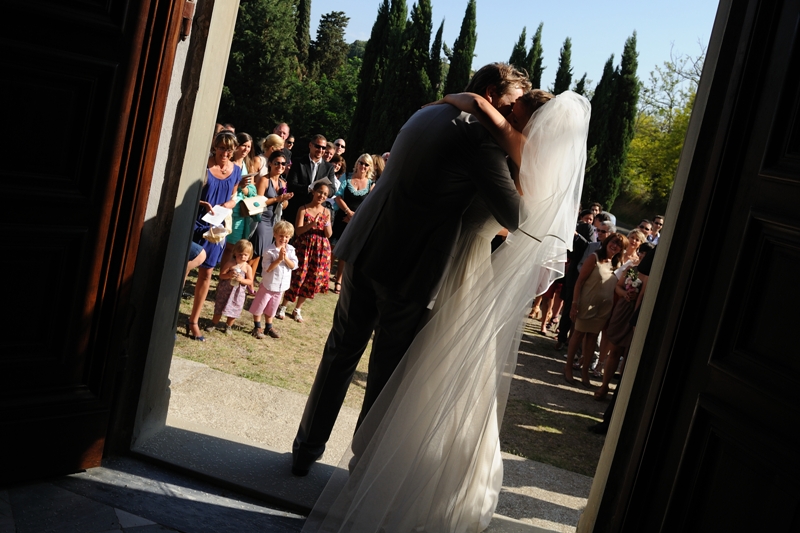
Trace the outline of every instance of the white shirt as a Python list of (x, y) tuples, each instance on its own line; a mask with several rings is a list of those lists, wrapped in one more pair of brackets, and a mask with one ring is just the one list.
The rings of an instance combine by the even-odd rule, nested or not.
[[(259, 288), (264, 287), (264, 289), (273, 292), (281, 292), (289, 289), (291, 278), (291, 270), (283, 260), (274, 270), (268, 272), (267, 269), (279, 256), (278, 248), (272, 243), (264, 253), (261, 264), (265, 266), (262, 269), (262, 280)], [(297, 268), (298, 262), (294, 246), (286, 244), (286, 257), (294, 264), (294, 268)]]

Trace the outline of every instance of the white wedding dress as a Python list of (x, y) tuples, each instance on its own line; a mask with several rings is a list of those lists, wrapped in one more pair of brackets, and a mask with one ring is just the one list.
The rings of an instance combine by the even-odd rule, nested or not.
[(489, 525), (502, 484), (499, 430), (515, 365), (522, 327), (531, 299), (561, 275), (577, 217), (584, 169), (590, 107), (587, 99), (567, 91), (538, 109), (523, 132), (527, 140), (523, 151), (520, 180), (523, 190), (520, 228), (491, 256), (489, 242), (499, 227), (479, 201), (468, 208), (458, 252), (440, 293), (430, 320), (418, 335), (354, 437), (350, 452), (343, 458), (307, 520), (302, 532), (385, 532), (478, 533)]

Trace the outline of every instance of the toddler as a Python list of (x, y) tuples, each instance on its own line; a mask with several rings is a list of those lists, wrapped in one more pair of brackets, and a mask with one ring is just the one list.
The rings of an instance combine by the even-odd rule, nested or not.
[(247, 262), (252, 254), (253, 246), (248, 240), (242, 239), (235, 243), (233, 257), (223, 264), (219, 276), (220, 280), (217, 287), (215, 302), (215, 309), (211, 324), (206, 330), (210, 332), (215, 330), (223, 314), (227, 317), (225, 331), (226, 335), (232, 335), (232, 326), (237, 318), (241, 315), (247, 293), (246, 288), (253, 285), (253, 270)]
[(266, 315), (266, 334), (273, 338), (281, 337), (273, 327), (273, 318), (281, 300), (283, 292), (289, 288), (292, 272), (297, 266), (298, 261), (294, 247), (287, 243), (295, 232), (292, 224), (286, 221), (280, 221), (273, 226), (274, 243), (267, 248), (263, 256), (262, 273), (262, 280), (258, 290), (249, 310), (253, 316), (254, 324), (253, 336), (259, 339), (265, 338), (265, 331), (262, 327), (261, 322), (262, 313)]

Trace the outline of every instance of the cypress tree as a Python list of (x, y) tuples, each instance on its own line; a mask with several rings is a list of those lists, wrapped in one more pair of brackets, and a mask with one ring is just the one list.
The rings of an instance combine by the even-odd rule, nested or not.
[(446, 94), (451, 93), (462, 92), (469, 82), (474, 51), (477, 39), (476, 30), (476, 4), (475, 0), (469, 0), (462, 23), (460, 33), (453, 46), (451, 61), (444, 92)]
[(633, 136), (640, 84), (636, 73), (638, 66), (638, 53), (636, 49), (636, 32), (626, 40), (620, 66), (616, 69), (612, 68), (613, 55), (605, 65), (603, 76), (595, 91), (592, 101), (592, 114), (587, 145), (593, 158), (593, 165), (587, 172), (585, 181), (584, 196), (585, 201), (597, 201), (611, 208), (620, 190), (627, 153)]
[(295, 44), (297, 51), (297, 59), (303, 71), (307, 70), (309, 66), (308, 62), (310, 45), (310, 28), (311, 0), (298, 0), (297, 9)]
[(389, 56), (389, 37), (390, 7), (389, 0), (383, 0), (372, 28), (370, 38), (365, 46), (362, 65), (359, 76), (359, 82), (357, 94), (357, 102), (349, 132), (348, 143), (353, 149), (355, 153), (363, 153), (366, 133), (371, 120), (372, 112), (376, 93), (381, 84), (384, 69)]
[(257, 133), (271, 131), (276, 123), (289, 119), (286, 102), (291, 100), (292, 93), (291, 88), (295, 82), (298, 68), (295, 44), (295, 13), (291, 3), (280, 0), (243, 0), (240, 4), (226, 72), (219, 110), (220, 119), (232, 122), (242, 131)]
[(527, 69), (533, 88), (541, 88), (541, 79), (545, 67), (542, 66), (543, 58), (542, 36), (543, 24), (541, 21), (532, 39), (532, 44), (525, 62), (525, 68)]
[(581, 95), (585, 95), (586, 91), (587, 73), (584, 74), (576, 83), (573, 89), (574, 92)]
[(527, 61), (527, 50), (526, 52), (527, 40), (526, 27), (523, 27), (523, 29), (518, 40), (513, 49), (508, 63), (519, 69), (527, 69), (528, 64)]
[(559, 94), (570, 89), (572, 81), (571, 52), (571, 38), (567, 36), (560, 51), (559, 62), (553, 89), (553, 94)]
[(331, 79), (345, 63), (350, 46), (345, 42), (344, 37), (349, 20), (345, 13), (340, 11), (335, 11), (330, 13), (322, 15), (317, 31), (316, 39), (311, 43), (309, 51), (309, 72), (313, 73), (314, 78), (324, 75)]
[(606, 62), (601, 78), (595, 89), (591, 102), (592, 110), (587, 140), (588, 155), (584, 182), (583, 201), (585, 205), (596, 200), (603, 203), (600, 197), (600, 191), (602, 187), (602, 180), (606, 179), (605, 169), (607, 168), (606, 153), (604, 148), (609, 131), (608, 126), (610, 115), (612, 111), (611, 107), (616, 73), (613, 64), (614, 58), (613, 53)]
[(431, 48), (429, 65), (427, 71), (431, 87), (431, 93), (430, 100), (433, 101), (441, 98), (442, 72), (442, 62), (441, 57), (443, 40), (442, 42), (444, 19), (440, 25)]
[(401, 43), (393, 57), (393, 67), (388, 71), (377, 98), (381, 104), (380, 115), (375, 123), (375, 109), (372, 122), (377, 124), (368, 134), (366, 146), (370, 151), (377, 152), (389, 149), (402, 125), (424, 104), (430, 101), (431, 87), (427, 72), (430, 62), (430, 43), (432, 24), (432, 10), (430, 0), (421, 0), (412, 7), (411, 18), (404, 31)]

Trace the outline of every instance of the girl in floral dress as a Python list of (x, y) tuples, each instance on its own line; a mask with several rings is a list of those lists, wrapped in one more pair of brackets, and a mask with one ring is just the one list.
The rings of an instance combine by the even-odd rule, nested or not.
[(274, 318), (282, 319), (285, 315), (287, 302), (297, 302), (291, 317), (298, 322), (303, 322), (301, 307), (307, 298), (313, 298), (316, 293), (326, 293), (328, 289), (331, 252), (329, 239), (332, 234), (332, 228), (328, 209), (323, 204), (330, 194), (329, 186), (322, 181), (314, 183), (312, 201), (299, 209), (296, 220), (295, 245), (299, 266), (293, 271), (290, 289), (285, 293), (283, 302)]

